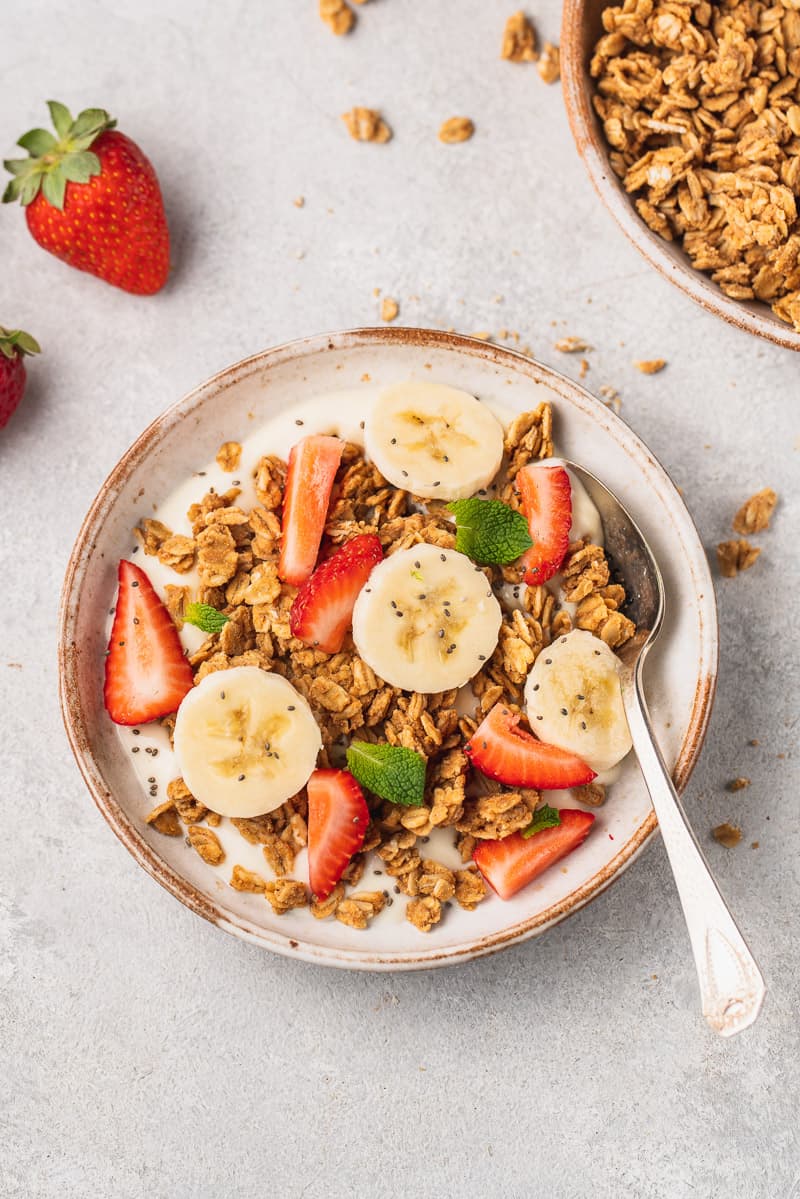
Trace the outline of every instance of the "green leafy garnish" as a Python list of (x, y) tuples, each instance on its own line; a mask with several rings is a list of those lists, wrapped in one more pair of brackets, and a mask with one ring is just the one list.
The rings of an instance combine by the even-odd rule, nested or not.
[(498, 500), (484, 500), (475, 497), (452, 502), (447, 506), (456, 517), (456, 550), (466, 555), (478, 564), (485, 565), (493, 564), (504, 565), (514, 561), (533, 545), (525, 516)]
[(206, 633), (210, 634), (219, 633), (231, 618), (208, 604), (195, 602), (188, 604), (183, 615), (184, 622), (194, 625)]
[(546, 804), (534, 811), (531, 823), (522, 832), (523, 838), (528, 838), (546, 829), (560, 825), (561, 821), (559, 810)]
[(386, 744), (373, 744), (360, 741), (353, 741), (347, 751), (347, 767), (359, 783), (373, 793), (393, 803), (411, 807), (421, 806), (424, 798), (426, 763), (421, 755), (410, 749)]
[(0, 354), (9, 359), (13, 358), (18, 355), (34, 355), (41, 352), (38, 342), (29, 334), (21, 330), (10, 330), (0, 327)]

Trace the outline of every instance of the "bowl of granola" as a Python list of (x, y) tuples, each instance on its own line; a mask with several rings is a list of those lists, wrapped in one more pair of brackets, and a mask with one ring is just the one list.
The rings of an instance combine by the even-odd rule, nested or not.
[(702, 306), (732, 324), (788, 348), (800, 350), (800, 225), (796, 205), (800, 190), (800, 13), (792, 5), (738, 2), (724, 5), (704, 0), (681, 8), (651, 0), (628, 0), (618, 7), (599, 0), (564, 0), (561, 47), (563, 89), (572, 133), (595, 189), (631, 241), (652, 265)]
[(517, 353), (473, 339), (429, 330), (381, 328), (314, 337), (266, 351), (219, 374), (159, 416), (115, 466), (90, 509), (72, 551), (62, 597), (60, 649), (61, 705), (73, 752), (97, 807), (138, 863), (182, 902), (224, 930), (288, 956), (352, 969), (416, 969), (468, 960), (541, 932), (596, 897), (635, 858), (657, 827), (620, 708), (617, 649), (635, 633), (624, 592), (604, 551), (602, 522), (588, 495), (557, 453), (606, 479), (629, 507), (664, 566), (668, 619), (650, 668), (652, 718), (678, 787), (683, 788), (700, 751), (714, 695), (717, 652), (716, 609), (705, 553), (678, 491), (641, 441), (616, 415), (572, 381)]

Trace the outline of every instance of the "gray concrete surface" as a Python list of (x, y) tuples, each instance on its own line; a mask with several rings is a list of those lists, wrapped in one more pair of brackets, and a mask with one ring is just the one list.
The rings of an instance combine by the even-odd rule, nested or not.
[[(595, 200), (570, 139), (559, 89), (544, 87), (533, 69), (498, 61), (501, 25), (513, 6), (492, 0), (376, 0), (360, 9), (356, 34), (336, 40), (318, 20), (314, 0), (251, 3), (4, 0), (0, 148), (46, 117), (45, 99), (108, 107), (158, 165), (175, 240), (175, 277), (160, 297), (138, 300), (64, 268), (29, 240), (19, 210), (0, 211), (1, 322), (29, 328), (43, 343), (24, 408), (0, 439), (3, 648), (0, 656), (3, 847), (0, 881), (0, 1195), (192, 1199), (273, 1194), (294, 1199), (417, 1196), (787, 1199), (800, 1193), (798, 1126), (798, 779), (796, 763), (797, 612), (798, 358), (718, 323), (649, 271)], [(723, 656), (712, 732), (687, 798), (717, 874), (760, 959), (771, 990), (760, 1023), (732, 1043), (714, 1039), (701, 1022), (687, 940), (660, 842), (591, 907), (537, 941), (462, 968), (413, 976), (351, 976), (292, 963), (229, 939), (189, 913), (139, 871), (94, 810), (65, 744), (56, 697), (55, 633), (58, 590), (70, 546), (85, 510), (109, 468), (150, 419), (197, 382), (241, 356), (303, 333), (378, 322), (377, 286), (400, 301), (402, 323), (519, 333), (539, 358), (573, 374), (579, 363), (553, 350), (557, 334), (579, 334), (594, 346), (588, 383), (619, 388), (623, 414), (674, 474), (709, 546), (724, 536), (742, 498), (770, 483), (783, 499), (755, 570), (718, 586)], [(382, 107), (396, 134), (390, 146), (355, 145), (338, 119), (355, 102)], [(435, 137), (441, 119), (469, 114), (478, 128), (471, 143), (445, 148)], [(742, 824), (745, 839), (734, 852), (709, 841), (709, 828), (725, 818)], [(535, 6), (541, 35), (558, 37), (558, 3)], [(664, 373), (645, 379), (631, 361), (660, 355), (670, 362)], [(742, 773), (753, 786), (732, 796), (723, 784)]]

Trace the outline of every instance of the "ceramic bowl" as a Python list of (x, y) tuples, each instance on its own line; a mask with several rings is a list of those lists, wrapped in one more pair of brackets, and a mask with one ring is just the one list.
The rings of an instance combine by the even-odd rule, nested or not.
[(629, 239), (653, 267), (704, 308), (740, 328), (790, 349), (800, 350), (800, 333), (774, 315), (768, 304), (758, 301), (738, 301), (728, 297), (708, 276), (696, 270), (679, 245), (665, 241), (649, 228), (637, 213), (633, 203), (610, 165), (606, 140), (592, 105), (594, 82), (589, 73), (589, 64), (595, 44), (603, 32), (601, 15), (609, 0), (565, 0), (563, 7), (561, 41), (561, 78), (568, 118), (577, 148), (596, 191)]
[(261, 895), (240, 894), (228, 886), (230, 863), (213, 870), (180, 838), (164, 837), (143, 822), (151, 804), (134, 775), (130, 758), (103, 708), (102, 685), (109, 608), (114, 604), (117, 560), (130, 552), (132, 526), (201, 463), (212, 459), (222, 440), (241, 439), (274, 413), (300, 407), (310, 397), (352, 388), (418, 378), (452, 384), (517, 412), (549, 399), (554, 404), (557, 451), (585, 465), (616, 491), (650, 541), (664, 573), (667, 590), (667, 624), (648, 663), (649, 697), (655, 729), (679, 790), (685, 786), (700, 751), (713, 700), (717, 659), (717, 624), (713, 589), (705, 554), (679, 493), (653, 455), (620, 418), (574, 382), (515, 352), (466, 337), (426, 330), (379, 328), (319, 336), (271, 349), (228, 368), (175, 404), (149, 426), (113, 469), (87, 514), (70, 559), (63, 591), (60, 636), (60, 683), (64, 720), (76, 760), (97, 807), (137, 862), (189, 908), (228, 932), (286, 955), (335, 966), (376, 970), (425, 968), (468, 960), (540, 933), (590, 901), (626, 868), (653, 834), (657, 823), (635, 761), (627, 760), (606, 804), (598, 810), (594, 834), (566, 861), (506, 903), (492, 895), (471, 914), (453, 906), (430, 934), (422, 934), (402, 917), (402, 901), (361, 932), (331, 919), (318, 922), (302, 909), (277, 918)]

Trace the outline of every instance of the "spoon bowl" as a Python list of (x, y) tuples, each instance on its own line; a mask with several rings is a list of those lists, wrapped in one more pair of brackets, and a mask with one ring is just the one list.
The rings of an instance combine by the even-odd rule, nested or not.
[(616, 496), (594, 475), (574, 462), (565, 463), (582, 483), (599, 512), (603, 526), (606, 550), (612, 569), (624, 586), (627, 598), (623, 613), (636, 624), (637, 632), (618, 651), (622, 697), (636, 755), (656, 813), (686, 919), (699, 980), (703, 1014), (714, 1031), (727, 1037), (753, 1024), (759, 1013), (766, 991), (761, 973), (713, 878), (710, 867), (696, 839), (658, 747), (648, 713), (643, 684), (643, 663), (662, 627), (666, 603), (663, 578), (657, 562), (642, 532)]

